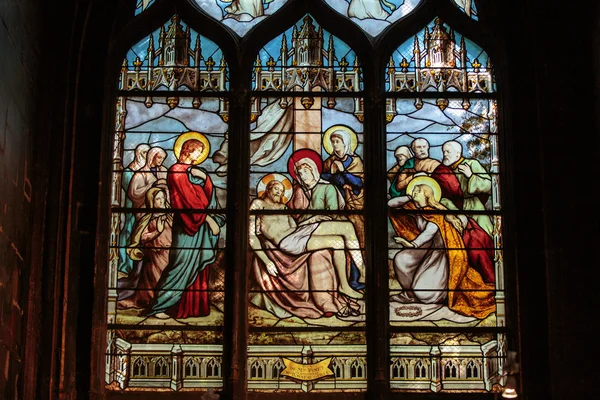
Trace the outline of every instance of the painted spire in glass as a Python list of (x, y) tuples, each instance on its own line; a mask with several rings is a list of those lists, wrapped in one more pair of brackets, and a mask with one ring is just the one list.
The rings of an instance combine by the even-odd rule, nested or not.
[(408, 40), (396, 49), (389, 60), (386, 87), (387, 91), (396, 92), (414, 92), (447, 91), (488, 93), (495, 92), (495, 84), (491, 62), (486, 52), (479, 46), (455, 31), (440, 19), (436, 18), (413, 38)]
[(200, 35), (184, 23), (178, 15), (174, 15), (168, 22), (131, 48), (123, 62), (119, 83), (119, 90), (184, 90), (217, 92), (227, 90), (228, 86), (228, 68), (222, 52), (214, 42)]
[(362, 87), (362, 72), (356, 54), (348, 45), (319, 26), (310, 15), (306, 15), (302, 20), (271, 41), (260, 50), (254, 65), (253, 89), (259, 91), (312, 91), (345, 92), (361, 91)]

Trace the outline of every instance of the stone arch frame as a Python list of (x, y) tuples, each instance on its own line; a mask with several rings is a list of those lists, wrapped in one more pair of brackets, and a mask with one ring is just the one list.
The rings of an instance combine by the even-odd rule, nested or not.
[[(86, 121), (90, 121), (83, 115), (81, 115), (79, 116), (83, 118), (79, 118), (78, 123), (78, 125), (77, 125), (80, 129), (85, 126)], [(86, 276), (84, 273), (80, 278), (80, 286), (82, 283), (85, 288), (86, 283), (86, 281), (89, 286), (89, 274), (86, 278)], [(81, 323), (83, 327), (83, 329), (77, 331), (84, 331), (91, 325), (90, 323), (85, 321), (88, 318), (84, 317), (84, 321), (81, 321)], [(82, 204), (88, 204), (88, 202), (86, 201)], [(80, 182), (77, 184), (81, 186), (81, 182)], [(69, 351), (69, 349), (65, 349), (65, 351)], [(94, 225), (94, 223), (92, 223), (92, 228)], [(69, 358), (72, 360), (74, 360), (74, 358)], [(98, 116), (96, 114), (96, 120)], [(93, 173), (89, 174), (93, 176)], [(91, 304), (91, 303), (92, 302), (88, 303)], [(158, 4), (157, 5), (158, 7)], [(387, 37), (387, 34), (386, 35)], [(105, 117), (106, 119), (106, 116)], [(506, 187), (506, 184), (505, 185)], [(93, 202), (92, 203), (93, 205)], [(93, 210), (93, 207), (92, 208)]]
[[(319, 1), (302, 2), (293, 0), (275, 15), (269, 17), (268, 23), (260, 23), (242, 38), (213, 22), (214, 28), (206, 29), (203, 24), (209, 25), (209, 18), (189, 10), (195, 8), (183, 0), (168, 2), (160, 0), (136, 19), (157, 21), (174, 12), (186, 15), (185, 19), (189, 26), (217, 43), (222, 49), (230, 65), (231, 113), (230, 132), (239, 132), (239, 138), (243, 138), (247, 129), (242, 119), (247, 112), (246, 100), (251, 90), (248, 80), (256, 52), (277, 33), (299, 20), (306, 14), (311, 14), (322, 27), (341, 39), (354, 49), (361, 60), (368, 59), (372, 62), (363, 64), (365, 103), (365, 131), (374, 132), (370, 142), (365, 142), (365, 191), (375, 193), (382, 184), (382, 176), (377, 176), (373, 171), (385, 171), (377, 162), (384, 159), (377, 156), (383, 150), (376, 147), (382, 142), (377, 133), (383, 128), (378, 120), (379, 102), (383, 93), (380, 92), (382, 75), (380, 66), (385, 65), (387, 51), (403, 41), (397, 39), (411, 37), (415, 30), (419, 30), (436, 16), (440, 16), (451, 25), (461, 27), (461, 33), (473, 40), (483, 39), (481, 24), (468, 18), (449, 2), (424, 1), (417, 10), (386, 30), (376, 38), (371, 38), (354, 25)], [(230, 236), (227, 240), (236, 253), (228, 260), (227, 279), (236, 280), (245, 259), (236, 255), (245, 252), (246, 237), (244, 212), (233, 213), (230, 205), (228, 216), (237, 228), (235, 237)], [(374, 266), (383, 261), (380, 255), (385, 252), (378, 246), (383, 242), (376, 232), (376, 221), (383, 221), (382, 215), (374, 211), (365, 214), (365, 230), (373, 233), (367, 237), (367, 263)], [(237, 167), (232, 165), (228, 172), (230, 184), (229, 193), (247, 193), (247, 183), (237, 177), (247, 175), (247, 168), (243, 163)], [(367, 319), (379, 324), (380, 332), (390, 332), (385, 318), (375, 318), (383, 312), (384, 307), (376, 301), (369, 301)], [(240, 296), (232, 296), (232, 288), (229, 284), (226, 288), (226, 309), (246, 310), (246, 300)], [(380, 365), (385, 360), (388, 349), (379, 349), (376, 353), (368, 352), (367, 365)], [(234, 159), (236, 154), (243, 159), (247, 153), (247, 143), (242, 139), (237, 142), (237, 147), (229, 146), (230, 157)], [(251, 376), (231, 371), (230, 377), (224, 368), (224, 376), (236, 390), (242, 391), (243, 381), (234, 377)], [(245, 358), (245, 343), (234, 342), (231, 349), (233, 357)], [(375, 271), (370, 277), (372, 287), (387, 287), (383, 277)], [(229, 326), (246, 327), (245, 312), (238, 312)], [(383, 198), (372, 195), (366, 199), (366, 209), (370, 209), (369, 204), (381, 204)], [(239, 210), (247, 209), (246, 198), (229, 199), (239, 205)], [(370, 367), (365, 369), (370, 380), (373, 372)], [(235, 57), (232, 53), (235, 47), (241, 50)], [(138, 21), (133, 20), (131, 25), (124, 29), (133, 28)], [(232, 134), (231, 143), (236, 142)], [(232, 366), (236, 363), (228, 359)], [(237, 367), (241, 369), (241, 360)], [(487, 50), (489, 46), (481, 45)]]

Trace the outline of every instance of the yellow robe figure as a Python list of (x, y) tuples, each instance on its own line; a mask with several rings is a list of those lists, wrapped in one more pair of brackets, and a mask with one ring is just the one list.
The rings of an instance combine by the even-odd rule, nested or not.
[[(447, 221), (443, 215), (433, 213), (427, 214), (427, 210), (435, 210), (431, 207), (424, 207), (421, 216), (428, 221), (437, 225), (446, 249), (453, 249), (446, 252), (449, 267), (448, 276), (448, 306), (451, 310), (463, 315), (483, 319), (495, 311), (495, 286), (491, 284), (486, 284), (479, 273), (469, 266), (467, 254), (461, 235), (452, 224)], [(412, 216), (390, 215), (390, 219), (397, 234), (409, 241), (412, 241), (420, 234)], [(406, 210), (419, 210), (411, 201), (402, 206)]]

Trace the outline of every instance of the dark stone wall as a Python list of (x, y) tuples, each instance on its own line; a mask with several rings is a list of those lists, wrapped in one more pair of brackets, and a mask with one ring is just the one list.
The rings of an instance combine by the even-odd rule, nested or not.
[(598, 284), (600, 262), (597, 251), (600, 240), (600, 225), (597, 166), (600, 159), (600, 134), (598, 120), (600, 109), (598, 102), (599, 48), (598, 2), (589, 3), (585, 8), (567, 6), (562, 2), (554, 1), (536, 15), (535, 41), (538, 64), (537, 72), (539, 124), (543, 189), (539, 195), (542, 201), (544, 221), (544, 245), (547, 279), (548, 320), (551, 388), (554, 398), (561, 399), (585, 398), (590, 396), (597, 366), (596, 360), (598, 352), (594, 345), (599, 333), (594, 327), (599, 305)]
[(20, 383), (23, 373), (25, 319), (24, 314), (27, 309), (28, 278), (35, 257), (31, 254), (36, 244), (33, 238), (39, 225), (32, 222), (43, 208), (44, 194), (36, 176), (41, 166), (34, 150), (38, 147), (37, 122), (39, 87), (39, 73), (41, 65), (40, 28), (40, 13), (38, 1), (0, 1), (0, 8), (0, 300), (0, 399), (21, 399)]

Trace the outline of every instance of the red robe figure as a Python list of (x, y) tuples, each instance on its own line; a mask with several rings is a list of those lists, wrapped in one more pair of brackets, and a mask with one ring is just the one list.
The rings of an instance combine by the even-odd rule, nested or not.
[(210, 314), (209, 291), (209, 265), (215, 261), (217, 252), (216, 247), (223, 220), (219, 217), (203, 213), (214, 205), (213, 184), (207, 172), (196, 166), (204, 155), (205, 145), (198, 139), (189, 139), (182, 144), (177, 163), (169, 168), (167, 180), (171, 197), (172, 209), (181, 211), (175, 213), (173, 221), (172, 242), (168, 265), (165, 269), (157, 285), (155, 298), (149, 307), (148, 314), (161, 318), (185, 318), (206, 316)]

